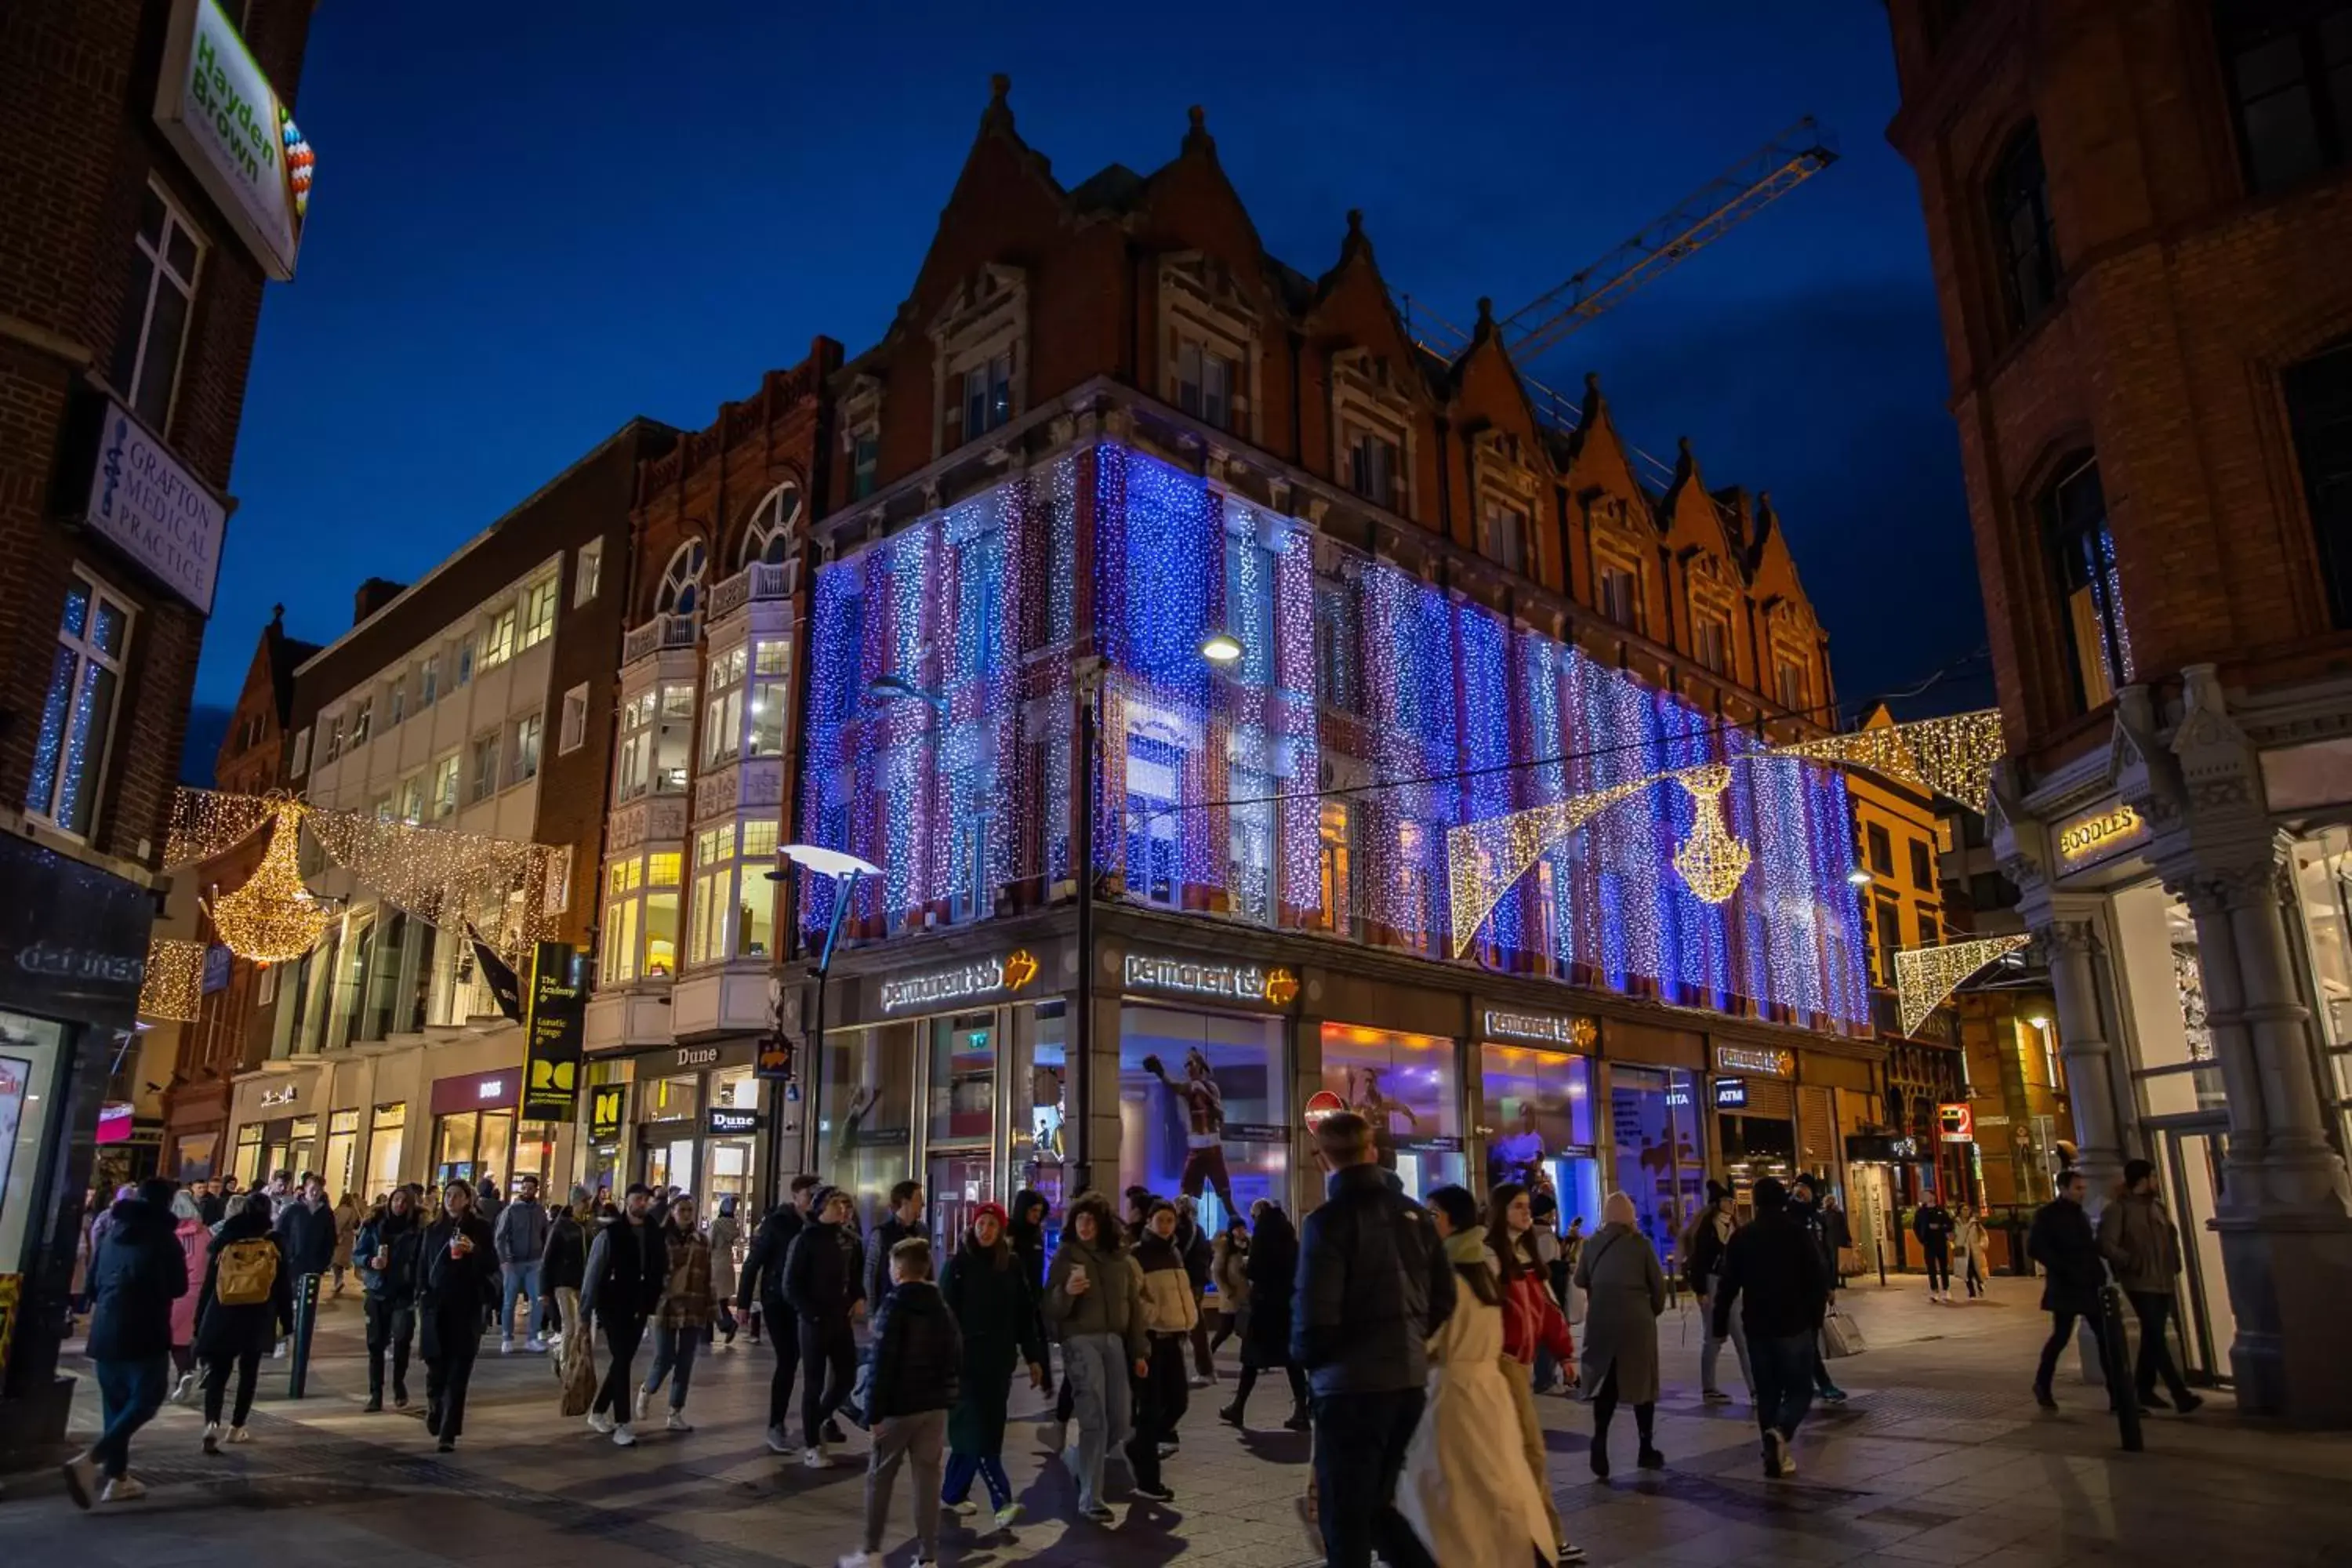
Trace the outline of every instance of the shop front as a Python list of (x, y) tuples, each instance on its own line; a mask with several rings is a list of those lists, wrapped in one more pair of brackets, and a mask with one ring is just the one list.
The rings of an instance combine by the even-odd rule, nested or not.
[(1588, 1232), (1600, 1223), (1601, 1205), (1607, 1188), (1597, 1132), (1594, 1053), (1601, 1031), (1594, 1018), (1488, 1006), (1480, 1008), (1479, 1083), (1480, 1123), (1474, 1131), (1484, 1146), (1486, 1192), (1507, 1181), (1535, 1187), (1549, 1183), (1559, 1204), (1561, 1226), (1581, 1217)]
[[(632, 1082), (604, 1087), (621, 1089), (634, 1115), (634, 1162), (625, 1180), (685, 1190), (696, 1195), (706, 1216), (716, 1213), (720, 1199), (732, 1196), (747, 1220), (757, 1213), (755, 1184), (762, 1119), (750, 1040), (719, 1044), (668, 1047), (630, 1058)], [(591, 1142), (598, 1142), (596, 1127), (591, 1126)], [(592, 1123), (597, 1108), (592, 1088)]]
[(519, 1140), (517, 1112), (520, 1099), (522, 1075), (519, 1067), (434, 1079), (430, 1094), (430, 1180), (436, 1188), (457, 1180), (478, 1186), (485, 1181), (530, 1173), (546, 1177), (552, 1156), (552, 1142), (544, 1123), (530, 1123), (531, 1131)]
[(233, 1088), (231, 1100), (233, 1142), (226, 1171), (246, 1190), (266, 1184), (276, 1172), (284, 1171), (297, 1177), (318, 1169), (331, 1075), (318, 1063), (272, 1063), (258, 1072), (241, 1076)]

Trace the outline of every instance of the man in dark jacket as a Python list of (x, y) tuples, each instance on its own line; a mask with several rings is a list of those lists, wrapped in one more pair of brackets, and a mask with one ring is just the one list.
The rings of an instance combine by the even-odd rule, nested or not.
[(387, 1350), (390, 1353), (394, 1405), (404, 1409), (410, 1404), (406, 1378), (415, 1331), (415, 1304), (418, 1288), (417, 1259), (421, 1233), (416, 1188), (406, 1184), (394, 1189), (384, 1205), (363, 1221), (354, 1244), (353, 1258), (361, 1277), (366, 1321), (370, 1395), (364, 1412), (382, 1411)]
[[(2100, 1248), (2134, 1309), (2140, 1328), (2136, 1379), (2138, 1400), (2143, 1406), (2190, 1413), (2203, 1402), (2188, 1388), (2171, 1355), (2166, 1329), (2175, 1304), (2175, 1282), (2182, 1266), (2179, 1237), (2157, 1191), (2154, 1164), (2146, 1159), (2132, 1159), (2124, 1167), (2124, 1190), (2102, 1213), (2095, 1231)], [(2171, 1392), (2170, 1405), (2156, 1389), (2159, 1373)]]
[[(1803, 1227), (1820, 1257), (1823, 1274), (1829, 1282), (1832, 1304), (1837, 1285), (1836, 1249), (1832, 1237), (1832, 1220), (1821, 1205), (1812, 1176), (1800, 1173), (1792, 1180), (1787, 1206), (1791, 1217)], [(1829, 1375), (1817, 1337), (1813, 1359), (1812, 1378), (1817, 1394), (1825, 1404), (1843, 1404), (1848, 1396)]]
[(126, 1472), (131, 1437), (158, 1411), (169, 1386), (173, 1301), (187, 1291), (187, 1264), (169, 1207), (178, 1184), (163, 1177), (143, 1182), (136, 1197), (117, 1201), (110, 1210), (111, 1222), (89, 1269), (89, 1289), (94, 1300), (87, 1348), (102, 1394), (103, 1433), (89, 1450), (62, 1467), (67, 1486), (78, 1506), (129, 1500), (144, 1493), (143, 1486)]
[(323, 1275), (331, 1270), (336, 1243), (337, 1221), (321, 1179), (312, 1174), (305, 1179), (297, 1195), (278, 1211), (276, 1222), (288, 1261), (295, 1275)]
[(1950, 1301), (1950, 1246), (1956, 1226), (1950, 1212), (1931, 1194), (1915, 1211), (1913, 1228), (1925, 1254), (1931, 1303)]
[(636, 1442), (630, 1423), (634, 1386), (631, 1363), (645, 1333), (647, 1321), (658, 1304), (667, 1279), (667, 1240), (649, 1218), (653, 1190), (642, 1183), (628, 1187), (621, 1214), (604, 1223), (589, 1253), (580, 1302), (583, 1326), (593, 1321), (602, 1327), (607, 1343), (608, 1367), (587, 1421), (593, 1431), (610, 1434), (618, 1447), (632, 1447)]
[(1428, 1340), (1450, 1317), (1455, 1303), (1455, 1276), (1434, 1228), (1421, 1207), (1391, 1188), (1377, 1162), (1371, 1124), (1351, 1111), (1327, 1117), (1316, 1132), (1321, 1162), (1328, 1172), (1326, 1203), (1306, 1218), (1301, 1243), (1291, 1347), (1294, 1361), (1307, 1370), (1314, 1394), (1315, 1468), (1322, 1532), (1330, 1568), (1367, 1568), (1374, 1545), (1394, 1568), (1426, 1563), (1429, 1557), (1393, 1505), (1406, 1448), (1424, 1406)]
[(518, 1195), (499, 1211), (492, 1225), (495, 1248), (500, 1277), (501, 1353), (512, 1353), (516, 1345), (514, 1314), (518, 1295), (528, 1303), (524, 1323), (527, 1351), (543, 1352), (547, 1345), (535, 1328), (544, 1303), (541, 1265), (551, 1222), (539, 1199), (537, 1176), (526, 1174), (520, 1179)]
[(959, 1397), (962, 1348), (957, 1321), (931, 1278), (931, 1247), (927, 1239), (913, 1237), (896, 1243), (887, 1261), (892, 1289), (874, 1317), (867, 1410), (873, 1440), (865, 1495), (865, 1554), (877, 1563), (893, 1483), (902, 1462), (912, 1459), (918, 1563), (937, 1563), (942, 1459), (948, 1414)]
[(1757, 1220), (1733, 1233), (1718, 1262), (1710, 1331), (1716, 1341), (1729, 1337), (1733, 1301), (1738, 1298), (1748, 1345), (1756, 1408), (1764, 1445), (1764, 1472), (1770, 1479), (1794, 1474), (1790, 1447), (1810, 1404), (1813, 1384), (1817, 1339), (1830, 1296), (1830, 1279), (1810, 1230), (1790, 1211), (1787, 1191), (1776, 1178), (1764, 1177), (1751, 1190)]
[(227, 1211), (227, 1198), (221, 1183), (205, 1182), (197, 1184), (197, 1201), (200, 1222), (208, 1228), (217, 1225), (226, 1217)]
[(864, 1293), (869, 1313), (877, 1313), (893, 1289), (888, 1260), (898, 1241), (926, 1237), (922, 1224), (925, 1204), (924, 1189), (919, 1182), (904, 1179), (890, 1189), (888, 1213), (866, 1238)]
[[(793, 1241), (806, 1225), (809, 1205), (822, 1184), (815, 1175), (804, 1173), (793, 1178), (790, 1200), (776, 1205), (761, 1222), (747, 1251), (739, 1279), (737, 1308), (748, 1315), (756, 1300), (777, 1360), (772, 1376), (765, 1441), (771, 1451), (782, 1455), (793, 1451), (787, 1427), (793, 1385), (802, 1353), (796, 1317), (783, 1292), (783, 1271)], [(827, 1432), (827, 1441), (841, 1440)]]
[[(541, 1262), (541, 1289), (554, 1310), (554, 1320), (560, 1328), (557, 1340), (569, 1344), (569, 1336), (580, 1331), (579, 1295), (584, 1282), (588, 1240), (581, 1216), (593, 1213), (592, 1194), (587, 1187), (576, 1184), (571, 1189), (569, 1204), (551, 1206)], [(560, 1360), (555, 1373), (560, 1381), (562, 1374)]]
[(813, 1205), (814, 1217), (792, 1242), (784, 1268), (782, 1291), (797, 1320), (802, 1354), (803, 1461), (810, 1468), (828, 1468), (832, 1461), (826, 1448), (825, 1422), (840, 1410), (851, 1393), (857, 1368), (853, 1319), (866, 1309), (857, 1240), (849, 1228), (853, 1210), (849, 1193), (831, 1187), (820, 1189)]
[[(2035, 1401), (2044, 1409), (2057, 1409), (2052, 1388), (2057, 1360), (2073, 1336), (2078, 1319), (2097, 1338), (2103, 1331), (2100, 1293), (2105, 1279), (2095, 1231), (2083, 1205), (2086, 1184), (2081, 1173), (2070, 1170), (2060, 1174), (2056, 1196), (2035, 1212), (2026, 1246), (2030, 1258), (2045, 1271), (2042, 1306), (2052, 1317), (2053, 1330), (2042, 1351), (2034, 1384)], [(2101, 1364), (2105, 1365), (2105, 1345), (2101, 1342)]]

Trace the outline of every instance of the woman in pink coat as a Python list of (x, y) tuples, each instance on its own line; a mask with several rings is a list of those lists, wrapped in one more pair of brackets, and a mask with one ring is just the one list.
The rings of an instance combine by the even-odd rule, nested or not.
[(198, 1381), (194, 1349), (198, 1305), (206, 1269), (211, 1234), (201, 1219), (198, 1205), (184, 1186), (173, 1197), (171, 1209), (176, 1224), (175, 1237), (183, 1251), (188, 1273), (189, 1289), (172, 1302), (172, 1357), (180, 1380), (170, 1396), (173, 1403), (185, 1405), (191, 1402)]

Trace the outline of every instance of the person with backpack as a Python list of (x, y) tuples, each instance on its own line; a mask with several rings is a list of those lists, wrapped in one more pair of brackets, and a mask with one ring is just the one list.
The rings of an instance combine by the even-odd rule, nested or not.
[(1178, 1447), (1178, 1427), (1189, 1404), (1185, 1351), (1198, 1321), (1198, 1312), (1179, 1237), (1179, 1212), (1171, 1202), (1157, 1199), (1132, 1253), (1134, 1266), (1141, 1271), (1147, 1368), (1136, 1377), (1132, 1436), (1126, 1449), (1137, 1495), (1163, 1504), (1175, 1496), (1161, 1478), (1161, 1461)]
[(419, 1247), (417, 1296), (423, 1354), (427, 1369), (427, 1431), (437, 1438), (438, 1452), (452, 1452), (462, 1431), (465, 1404), (499, 1271), (491, 1226), (476, 1212), (472, 1187), (463, 1181), (452, 1181), (444, 1187), (442, 1216), (424, 1232)]
[[(1683, 1279), (1699, 1305), (1705, 1329), (1700, 1363), (1703, 1402), (1711, 1405), (1727, 1404), (1731, 1397), (1720, 1388), (1718, 1378), (1723, 1339), (1714, 1332), (1715, 1316), (1711, 1309), (1715, 1292), (1719, 1289), (1724, 1255), (1738, 1226), (1735, 1214), (1733, 1190), (1719, 1181), (1706, 1183), (1706, 1205), (1695, 1216), (1681, 1240)], [(1736, 1314), (1728, 1320), (1729, 1337), (1751, 1404), (1756, 1394), (1743, 1318)]]
[(273, 1196), (266, 1191), (250, 1194), (229, 1214), (212, 1243), (199, 1314), (195, 1350), (205, 1363), (203, 1448), (208, 1454), (218, 1452), (225, 1393), (232, 1373), (236, 1377), (236, 1391), (226, 1440), (241, 1445), (250, 1439), (246, 1424), (251, 1410), (260, 1361), (292, 1327), (292, 1275), (273, 1222)]
[(1754, 1378), (1754, 1404), (1762, 1442), (1764, 1476), (1777, 1480), (1794, 1474), (1793, 1438), (1807, 1412), (1814, 1388), (1820, 1329), (1831, 1299), (1835, 1274), (1820, 1252), (1807, 1220), (1794, 1211), (1788, 1191), (1776, 1177), (1759, 1178), (1750, 1191), (1757, 1218), (1732, 1235), (1717, 1267), (1717, 1284), (1708, 1307), (1711, 1337), (1718, 1340), (1730, 1334), (1735, 1302), (1744, 1323)]
[(362, 1222), (353, 1248), (365, 1311), (370, 1395), (363, 1413), (382, 1412), (388, 1354), (395, 1408), (405, 1408), (410, 1403), (406, 1377), (414, 1341), (418, 1259), (422, 1233), (415, 1186), (399, 1186)]
[(94, 1299), (87, 1349), (101, 1392), (104, 1424), (101, 1435), (87, 1452), (64, 1465), (65, 1482), (76, 1503), (86, 1510), (97, 1500), (110, 1503), (133, 1500), (146, 1489), (127, 1469), (131, 1436), (154, 1416), (168, 1392), (172, 1345), (172, 1303), (187, 1289), (185, 1260), (169, 1208), (178, 1184), (165, 1178), (152, 1178), (110, 1209), (110, 1223), (93, 1258), (89, 1276)]

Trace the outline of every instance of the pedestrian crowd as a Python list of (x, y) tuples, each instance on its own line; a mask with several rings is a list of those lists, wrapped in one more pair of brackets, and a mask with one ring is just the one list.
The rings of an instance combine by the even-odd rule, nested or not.
[[(1079, 1193), (1056, 1225), (1044, 1194), (970, 1206), (961, 1235), (931, 1240), (922, 1184), (902, 1180), (862, 1236), (852, 1194), (805, 1174), (748, 1231), (729, 1194), (706, 1224), (691, 1193), (641, 1184), (542, 1201), (530, 1175), (504, 1201), (495, 1183), (395, 1187), (362, 1212), (349, 1194), (331, 1205), (319, 1177), (278, 1171), (263, 1190), (153, 1178), (93, 1209), (77, 1294), (104, 1408), (102, 1435), (64, 1470), (81, 1507), (141, 1496), (128, 1466), (131, 1439), (165, 1401), (203, 1405), (202, 1448), (245, 1443), (260, 1363), (285, 1351), (302, 1306), (356, 1275), (365, 1310), (369, 1413), (409, 1406), (412, 1353), (425, 1361), (425, 1427), (443, 1453), (457, 1446), (477, 1355), (493, 1328), (503, 1353), (552, 1352), (562, 1411), (625, 1448), (661, 1401), (667, 1431), (682, 1434), (698, 1357), (742, 1331), (773, 1345), (765, 1441), (811, 1468), (830, 1468), (866, 1429), (864, 1547), (844, 1568), (878, 1563), (898, 1476), (910, 1472), (917, 1564), (936, 1563), (942, 1513), (1012, 1531), (1021, 1517), (1002, 1458), (1016, 1379), (1059, 1401), (1038, 1431), (1071, 1477), (1080, 1519), (1114, 1524), (1106, 1470), (1116, 1461), (1134, 1499), (1166, 1509), (1192, 1392), (1217, 1381), (1213, 1352), (1237, 1342), (1241, 1374), (1218, 1419), (1244, 1428), (1260, 1374), (1280, 1370), (1292, 1395), (1281, 1426), (1312, 1435), (1308, 1509), (1335, 1566), (1580, 1562), (1552, 1497), (1536, 1396), (1557, 1386), (1591, 1409), (1591, 1471), (1608, 1479), (1616, 1412), (1632, 1407), (1637, 1468), (1665, 1466), (1654, 1426), (1668, 1275), (1627, 1194), (1611, 1193), (1590, 1236), (1543, 1184), (1496, 1183), (1484, 1205), (1460, 1185), (1410, 1199), (1361, 1116), (1342, 1111), (1315, 1130), (1326, 1197), (1297, 1226), (1269, 1199), (1206, 1236), (1193, 1194)], [(1714, 1182), (1673, 1253), (1703, 1315), (1702, 1399), (1723, 1405), (1722, 1346), (1732, 1346), (1770, 1479), (1796, 1473), (1795, 1437), (1814, 1400), (1843, 1401), (1827, 1368), (1845, 1335), (1835, 1301), (1853, 1243), (1833, 1198), (1803, 1176), (1754, 1182), (1744, 1223), (1732, 1189)], [(2138, 1402), (2185, 1413), (2197, 1407), (2165, 1345), (2180, 1247), (2145, 1160), (2094, 1225), (2074, 1172), (2034, 1218), (2029, 1245), (2053, 1323), (2032, 1387), (2051, 1408), (2055, 1363), (2079, 1325), (2105, 1335), (2101, 1296), (2111, 1276), (2139, 1319)], [(1950, 1301), (1954, 1258), (1971, 1297), (1986, 1274), (1982, 1221), (1929, 1201), (1913, 1215), (1934, 1302)]]

